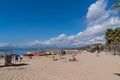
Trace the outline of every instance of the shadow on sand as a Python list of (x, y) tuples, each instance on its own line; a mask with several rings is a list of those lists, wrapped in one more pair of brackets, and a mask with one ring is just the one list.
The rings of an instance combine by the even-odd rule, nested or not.
[(23, 66), (30, 65), (25, 63), (21, 63), (19, 64), (15, 64), (5, 65), (1, 65), (0, 68), (13, 66)]
[(116, 75), (120, 77), (120, 73), (114, 73), (114, 75)]

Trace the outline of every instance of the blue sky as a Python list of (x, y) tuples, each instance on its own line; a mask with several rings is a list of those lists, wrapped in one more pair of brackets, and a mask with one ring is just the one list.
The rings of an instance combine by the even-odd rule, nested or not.
[[(86, 4), (82, 4), (86, 2), (82, 2), (81, 4), (80, 0), (12, 0), (6, 1), (5, 1), (0, 4), (1, 10), (2, 13), (0, 13), (1, 17), (0, 22), (1, 22), (0, 27), (1, 25), (2, 29), (8, 29), (5, 31), (6, 30), (1, 30), (4, 32), (0, 32), (7, 37), (3, 37), (3, 39), (7, 41), (8, 39), (9, 38), (12, 42), (15, 38), (18, 41), (22, 41), (21, 38), (25, 38), (26, 40), (24, 41), (38, 39), (46, 40), (52, 37), (55, 37), (62, 33), (64, 33), (68, 35), (75, 34), (85, 29), (85, 28), (84, 24), (80, 24), (80, 23), (84, 23), (84, 14), (86, 14), (87, 10), (87, 8), (84, 10), (83, 11), (84, 7), (89, 7), (90, 2)], [(14, 36), (12, 38), (6, 35), (8, 35), (8, 34), (14, 35)], [(28, 35), (30, 37), (32, 37), (27, 39)], [(22, 34), (21, 32), (22, 30)], [(69, 30), (66, 30), (67, 29)], [(8, 33), (5, 33), (6, 32)], [(15, 35), (14, 34), (17, 34)], [(27, 35), (24, 35), (25, 34)]]
[[(43, 45), (50, 46), (56, 45), (58, 46), (62, 45), (63, 46), (79, 46), (89, 44), (91, 40), (93, 41), (97, 39), (102, 42), (104, 41), (103, 36), (104, 32), (102, 32), (106, 29), (104, 25), (106, 23), (105, 22), (110, 24), (111, 25), (107, 27), (114, 27), (114, 25), (118, 24), (119, 20), (119, 18), (116, 23), (114, 23), (110, 22), (112, 18), (110, 15), (110, 7), (113, 0), (82, 0), (84, 1), (78, 0), (1, 0), (0, 3), (0, 45), (1, 47), (6, 46), (43, 46)], [(89, 31), (95, 32), (94, 31), (95, 29), (96, 33), (91, 33), (90, 35)], [(96, 30), (96, 28), (101, 30), (101, 32), (100, 32)], [(85, 43), (87, 40), (87, 43), (83, 44), (83, 40)], [(98, 39), (97, 36), (101, 36)], [(99, 27), (100, 25), (101, 23), (101, 27)]]

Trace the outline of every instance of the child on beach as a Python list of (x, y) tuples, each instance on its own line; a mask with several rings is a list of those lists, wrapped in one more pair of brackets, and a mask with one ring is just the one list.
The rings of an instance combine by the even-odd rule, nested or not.
[(16, 55), (15, 58), (16, 63), (19, 59), (19, 55)]
[(97, 44), (96, 49), (96, 55), (98, 58), (99, 54), (99, 46)]
[(19, 55), (20, 61), (21, 62), (23, 58), (23, 55)]

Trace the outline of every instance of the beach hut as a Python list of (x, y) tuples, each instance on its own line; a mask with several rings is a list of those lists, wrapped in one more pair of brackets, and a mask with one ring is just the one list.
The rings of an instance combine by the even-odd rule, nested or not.
[(0, 50), (0, 54), (1, 52), (3, 54), (5, 58), (4, 57), (5, 63), (4, 63), (6, 66), (11, 65), (12, 65), (12, 51), (10, 50)]

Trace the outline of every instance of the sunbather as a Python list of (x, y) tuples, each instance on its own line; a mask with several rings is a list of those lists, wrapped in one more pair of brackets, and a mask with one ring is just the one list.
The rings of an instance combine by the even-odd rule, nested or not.
[(73, 54), (72, 53), (72, 58), (68, 60), (71, 61), (76, 61), (75, 55)]

